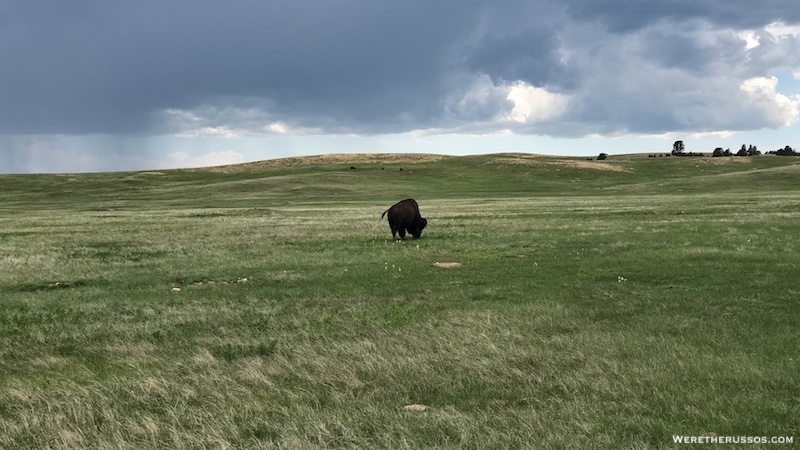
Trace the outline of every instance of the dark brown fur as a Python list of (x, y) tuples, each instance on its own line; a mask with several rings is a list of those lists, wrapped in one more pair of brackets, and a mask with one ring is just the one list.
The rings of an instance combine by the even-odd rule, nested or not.
[(388, 220), (394, 240), (399, 233), (401, 239), (405, 238), (406, 232), (410, 233), (415, 239), (419, 238), (423, 230), (427, 224), (427, 220), (420, 215), (418, 204), (414, 199), (406, 199), (397, 203), (382, 213), (381, 219), (388, 213)]

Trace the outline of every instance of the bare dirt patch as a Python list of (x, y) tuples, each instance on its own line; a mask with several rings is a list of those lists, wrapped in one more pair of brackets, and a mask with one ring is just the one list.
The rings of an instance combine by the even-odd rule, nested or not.
[(299, 158), (312, 162), (319, 160), (324, 162), (345, 163), (401, 163), (405, 162), (412, 163), (421, 163), (436, 162), (449, 157), (448, 156), (431, 154), (420, 154), (411, 153), (407, 154), (329, 154)]
[(621, 172), (631, 172), (628, 168), (611, 163), (585, 160), (564, 160), (562, 159), (554, 160), (550, 157), (541, 155), (515, 154), (502, 154), (495, 160), (488, 164), (493, 164), (499, 162), (507, 164), (515, 164), (535, 166), (555, 166), (594, 170)]
[(440, 268), (449, 269), (460, 267), (462, 266), (462, 264), (457, 262), (435, 262), (433, 265)]
[(487, 164), (505, 163), (506, 164), (537, 165), (546, 162), (545, 157), (541, 155), (514, 153), (507, 153), (500, 155), (496, 155), (496, 158), (488, 162)]
[(549, 164), (553, 164), (563, 166), (574, 168), (618, 172), (630, 172), (630, 170), (624, 167), (608, 163), (593, 161), (588, 161), (568, 160), (566, 161), (550, 161)]
[(702, 162), (709, 164), (715, 165), (734, 164), (748, 164), (752, 163), (752, 157), (737, 157), (733, 156), (731, 157), (723, 157), (703, 158)]
[(142, 178), (149, 178), (163, 176), (167, 174), (159, 171), (145, 171), (143, 172), (138, 172), (128, 176), (124, 179), (130, 180), (134, 180)]

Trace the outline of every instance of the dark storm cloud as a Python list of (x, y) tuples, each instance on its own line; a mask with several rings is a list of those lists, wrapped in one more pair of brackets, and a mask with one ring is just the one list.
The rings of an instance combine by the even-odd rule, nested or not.
[(777, 21), (792, 23), (800, 23), (800, 8), (795, 0), (765, 0), (756, 3), (744, 0), (664, 0), (660, 1), (642, 0), (581, 0), (579, 1), (567, 1), (568, 10), (573, 17), (580, 20), (597, 20), (603, 22), (612, 32), (629, 32), (642, 29), (657, 22), (666, 22), (678, 24), (684, 21), (700, 19), (719, 26), (735, 28), (758, 28)]
[(287, 114), (316, 115), (343, 115), (345, 120), (370, 120), (377, 109), (390, 100), (396, 110), (420, 109), (419, 98), (435, 96), (442, 87), (438, 75), (445, 60), (445, 46), (458, 40), (474, 12), (456, 2), (441, 2), (436, 11), (422, 2), (395, 3), (347, 0), (330, 2), (305, 1), (159, 2), (6, 2), (0, 11), (4, 23), (0, 53), (5, 66), (0, 75), (0, 94), (5, 101), (0, 119), (5, 132), (131, 132), (148, 127), (149, 113), (162, 108), (190, 108), (217, 98), (254, 102), (263, 97)]
[[(747, 78), (768, 76), (774, 69), (800, 70), (796, 38), (781, 40), (764, 33), (763, 27), (778, 20), (790, 25), (800, 23), (800, 11), (795, 1), (769, 0), (755, 5), (749, 1), (668, 1), (594, 0), (561, 2), (509, 0), (494, 1), (378, 2), (369, 0), (291, 1), (236, 0), (228, 2), (194, 0), (115, 2), (92, 0), (0, 1), (0, 134), (89, 134), (208, 133), (218, 135), (291, 131), (370, 134), (433, 129), (489, 131), (510, 128), (515, 132), (575, 136), (587, 133), (652, 132), (692, 129), (775, 126), (782, 120), (756, 111), (748, 124), (728, 112), (732, 105), (747, 99), (740, 86)], [(747, 28), (763, 34), (759, 47), (748, 49), (737, 32)], [(517, 86), (517, 104), (508, 95)]]
[(562, 61), (563, 56), (560, 51), (557, 32), (545, 25), (540, 28), (534, 28), (510, 35), (506, 34), (487, 36), (472, 48), (466, 62), (466, 67), (471, 70), (488, 74), (495, 79), (508, 82), (523, 81), (535, 86), (545, 86), (566, 89), (573, 88), (578, 74), (572, 73), (570, 67)]

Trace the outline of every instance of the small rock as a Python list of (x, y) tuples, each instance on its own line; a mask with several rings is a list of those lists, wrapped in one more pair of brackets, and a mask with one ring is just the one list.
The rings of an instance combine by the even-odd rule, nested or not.
[(461, 267), (461, 263), (455, 262), (436, 262), (435, 261), (434, 266), (447, 269)]
[(172, 290), (170, 291), (174, 293), (181, 292), (181, 289), (177, 287), (175, 287), (171, 289)]
[(418, 412), (425, 411), (429, 408), (425, 405), (421, 404), (409, 404), (411, 405), (407, 405), (402, 409), (409, 411), (416, 411)]

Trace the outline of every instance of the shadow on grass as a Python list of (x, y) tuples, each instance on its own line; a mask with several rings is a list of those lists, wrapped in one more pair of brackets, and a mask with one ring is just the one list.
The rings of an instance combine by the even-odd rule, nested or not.
[(0, 286), (0, 291), (13, 292), (31, 292), (52, 291), (66, 289), (71, 289), (91, 287), (102, 287), (110, 285), (106, 280), (90, 279), (81, 279), (83, 280), (65, 281), (51, 281), (29, 282), (20, 283), (4, 286)]

